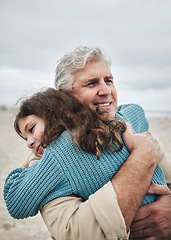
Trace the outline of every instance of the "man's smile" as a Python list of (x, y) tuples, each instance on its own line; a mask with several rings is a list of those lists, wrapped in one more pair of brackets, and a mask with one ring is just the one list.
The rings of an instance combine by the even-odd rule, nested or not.
[(105, 103), (94, 103), (95, 106), (104, 107), (110, 106), (112, 103), (113, 102), (107, 102)]

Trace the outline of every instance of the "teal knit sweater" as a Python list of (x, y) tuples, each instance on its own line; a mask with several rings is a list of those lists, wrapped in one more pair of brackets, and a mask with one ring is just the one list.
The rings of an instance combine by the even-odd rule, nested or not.
[[(54, 141), (46, 148), (42, 159), (34, 163), (32, 166), (27, 169), (21, 168), (14, 169), (7, 177), (4, 185), (4, 197), (8, 211), (12, 217), (18, 219), (36, 215), (41, 208), (50, 201), (56, 198), (73, 194), (80, 196), (85, 199), (86, 199), (100, 188), (106, 183), (111, 180), (121, 166), (128, 157), (129, 153), (125, 145), (121, 151), (116, 153), (103, 152), (99, 160), (97, 160), (95, 155), (83, 152), (82, 150), (78, 150), (74, 145), (73, 147), (72, 139), (69, 133), (65, 131)], [(149, 125), (145, 117), (143, 109), (139, 105), (131, 104), (119, 106), (116, 115), (116, 119), (120, 118), (130, 123), (134, 132), (137, 133), (148, 131)], [(160, 167), (157, 165), (153, 177), (152, 182), (164, 185), (166, 184), (164, 175)], [(145, 199), (143, 200), (142, 205), (155, 201), (155, 195), (146, 195)]]

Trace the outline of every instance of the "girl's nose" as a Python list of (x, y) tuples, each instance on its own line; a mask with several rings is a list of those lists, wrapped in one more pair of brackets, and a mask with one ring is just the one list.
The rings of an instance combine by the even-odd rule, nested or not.
[(34, 143), (34, 141), (30, 139), (28, 139), (27, 142), (27, 146), (28, 148), (32, 148)]

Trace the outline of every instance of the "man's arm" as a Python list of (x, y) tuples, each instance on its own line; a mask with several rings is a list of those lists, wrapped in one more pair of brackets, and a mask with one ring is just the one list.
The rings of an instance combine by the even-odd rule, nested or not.
[(146, 193), (150, 186), (153, 173), (156, 167), (160, 161), (162, 156), (159, 145), (155, 138), (148, 132), (143, 133), (139, 134), (133, 134), (130, 128), (130, 125), (128, 125), (127, 130), (123, 135), (124, 141), (127, 147), (131, 153), (129, 157), (119, 170), (117, 174), (113, 177), (112, 181), (111, 181), (115, 191), (121, 211), (124, 217), (127, 228), (128, 230), (137, 212), (140, 205), (146, 194)]
[[(137, 214), (131, 227), (131, 239), (143, 239), (141, 238), (147, 239), (148, 236), (153, 236), (153, 239), (171, 240), (171, 194), (161, 194), (162, 196), (156, 200), (156, 202), (147, 205), (140, 208)], [(171, 189), (171, 161), (167, 159), (165, 155), (163, 155), (163, 157), (160, 163), (160, 165), (163, 170), (165, 174), (167, 183), (169, 188)], [(158, 238), (156, 238), (156, 233), (157, 235)]]
[[(59, 236), (64, 239), (80, 239), (84, 239), (84, 235), (88, 239), (117, 239), (121, 236), (121, 239), (127, 239), (127, 231), (150, 185), (153, 173), (156, 166), (160, 160), (161, 155), (160, 154), (159, 147), (155, 139), (148, 133), (144, 133), (142, 134), (138, 134), (134, 136), (125, 135), (125, 141), (129, 136), (129, 143), (126, 144), (132, 152), (130, 156), (112, 180), (107, 186), (111, 188), (106, 188), (106, 185), (94, 194), (84, 203), (80, 198), (69, 196), (52, 201), (44, 206), (41, 212), (43, 218), (50, 232), (58, 239)], [(131, 147), (129, 146), (130, 140), (132, 140)]]
[(159, 192), (162, 187), (164, 190), (164, 186), (155, 185), (155, 193), (158, 195), (163, 195), (160, 197), (158, 197), (157, 201), (153, 203), (147, 205), (140, 208), (134, 222), (133, 223), (131, 227), (131, 238), (129, 239), (149, 239), (148, 237), (155, 240), (159, 239), (166, 240), (170, 240), (171, 238), (171, 192), (167, 191), (162, 193)]
[(125, 222), (117, 202), (117, 199), (114, 191), (111, 182), (109, 182), (100, 189), (95, 193), (90, 196), (88, 200), (84, 202), (81, 198), (74, 196), (69, 196), (56, 199), (52, 201), (45, 205), (41, 211), (42, 217), (49, 230), (54, 238), (63, 240), (67, 239), (74, 240), (85, 240), (89, 239), (98, 240), (103, 240), (128, 239), (128, 234), (126, 230)]
[(170, 189), (171, 189), (171, 159), (168, 159), (165, 154), (164, 150), (161, 148), (161, 150), (163, 153), (163, 157), (160, 163), (161, 164), (159, 164), (163, 171), (165, 175), (167, 184)]

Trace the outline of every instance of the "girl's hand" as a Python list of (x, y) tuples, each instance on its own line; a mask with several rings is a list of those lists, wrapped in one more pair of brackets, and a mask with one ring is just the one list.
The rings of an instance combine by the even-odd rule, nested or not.
[(33, 154), (32, 151), (29, 156), (25, 162), (21, 165), (21, 168), (28, 168), (29, 167), (29, 163), (31, 158)]

